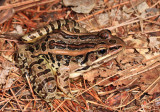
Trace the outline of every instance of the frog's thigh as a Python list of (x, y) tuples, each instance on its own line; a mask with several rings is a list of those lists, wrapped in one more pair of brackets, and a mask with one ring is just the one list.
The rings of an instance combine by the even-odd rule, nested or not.
[(70, 70), (68, 66), (64, 66), (62, 65), (59, 69), (57, 75), (57, 84), (58, 86), (61, 90), (62, 91), (67, 95), (70, 93), (69, 88), (69, 72)]
[(34, 62), (30, 64), (31, 73), (32, 75), (30, 77), (31, 83), (34, 91), (41, 97), (45, 99), (47, 99), (54, 98), (57, 90), (57, 87), (55, 75), (54, 76), (52, 70), (48, 67), (46, 62), (45, 61), (45, 60), (40, 63), (38, 63), (38, 62), (40, 58), (37, 58), (37, 61)]

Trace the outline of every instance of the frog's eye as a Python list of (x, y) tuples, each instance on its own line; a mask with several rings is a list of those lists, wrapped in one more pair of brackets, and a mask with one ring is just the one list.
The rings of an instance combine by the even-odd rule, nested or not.
[(107, 49), (102, 49), (98, 51), (98, 54), (105, 54), (107, 51)]
[(109, 30), (103, 30), (98, 33), (98, 34), (102, 39), (106, 39), (110, 37), (111, 33)]

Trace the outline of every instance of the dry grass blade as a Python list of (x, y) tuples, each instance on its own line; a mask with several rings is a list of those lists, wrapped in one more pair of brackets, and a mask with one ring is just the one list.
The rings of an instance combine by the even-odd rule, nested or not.
[(125, 106), (130, 104), (131, 103), (135, 100), (139, 98), (146, 92), (153, 87), (153, 85), (157, 84), (160, 80), (160, 77), (158, 77), (147, 89), (140, 94), (135, 97), (134, 99), (127, 103), (127, 104), (116, 107), (117, 108), (121, 108)]
[[(105, 9), (101, 10), (95, 13), (88, 16), (84, 18), (78, 19), (77, 22), (83, 21), (87, 19), (92, 18), (94, 16), (104, 12), (111, 9), (121, 6), (131, 3), (128, 1), (123, 3), (107, 8), (108, 9)], [(130, 0), (133, 1), (137, 1), (135, 0)]]
[(11, 4), (4, 6), (0, 6), (0, 10), (2, 10), (10, 8), (16, 8), (15, 11), (18, 11), (23, 10), (27, 8), (33, 7), (34, 6), (43, 5), (44, 4), (53, 2), (57, 3), (60, 1), (58, 0), (50, 0), (46, 1), (34, 0), (35, 1), (31, 0), (29, 0), (27, 1), (21, 2), (13, 4)]
[(20, 104), (19, 103), (19, 102), (12, 89), (10, 89), (11, 93), (12, 93), (14, 98), (15, 98), (16, 101), (22, 112), (22, 108)]
[(10, 8), (11, 9), (2, 10), (4, 11), (0, 12), (1, 17), (0, 18), (0, 24), (1, 24), (10, 19), (14, 14), (14, 9)]

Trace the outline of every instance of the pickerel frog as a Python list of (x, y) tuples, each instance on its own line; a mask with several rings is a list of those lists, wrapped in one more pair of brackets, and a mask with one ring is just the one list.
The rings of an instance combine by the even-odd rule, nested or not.
[[(72, 100), (74, 98), (69, 90), (69, 78), (78, 77), (84, 73), (96, 68), (105, 63), (117, 57), (119, 53), (121, 53), (125, 47), (124, 41), (117, 37), (111, 35), (110, 30), (103, 30), (99, 32), (89, 33), (86, 29), (81, 27), (79, 24), (72, 20), (58, 20), (48, 25), (33, 32), (27, 34), (21, 38), (23, 44), (18, 45), (18, 51), (16, 54), (15, 58), (17, 65), (21, 70), (23, 76), (28, 76), (31, 82), (30, 82), (33, 89), (36, 94), (47, 102), (52, 106), (51, 102), (54, 98), (58, 99), (67, 98)], [(57, 92), (59, 88), (61, 92)]]

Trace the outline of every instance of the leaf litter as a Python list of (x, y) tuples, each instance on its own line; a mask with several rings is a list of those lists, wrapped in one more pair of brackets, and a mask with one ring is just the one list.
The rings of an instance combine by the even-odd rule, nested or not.
[[(159, 86), (160, 82), (160, 41), (159, 37), (160, 33), (159, 26), (159, 16), (160, 2), (157, 0), (139, 1), (135, 0), (119, 2), (112, 0), (101, 0), (91, 3), (90, 9), (85, 9), (85, 1), (80, 4), (76, 4), (77, 7), (83, 7), (84, 9), (79, 14), (80, 9), (74, 9), (71, 7), (66, 6), (60, 0), (40, 1), (32, 1), (28, 0), (20, 2), (19, 0), (16, 1), (12, 0), (10, 2), (6, 2), (0, 6), (1, 13), (5, 15), (0, 17), (0, 34), (16, 33), (17, 34), (24, 34), (37, 28), (43, 26), (51, 21), (64, 18), (72, 18), (84, 26), (89, 32), (99, 31), (103, 29), (110, 29), (113, 35), (115, 35), (121, 38), (126, 42), (127, 46), (126, 50), (116, 59), (105, 64), (98, 68), (86, 73), (83, 76), (70, 80), (70, 88), (79, 100), (79, 104), (72, 101), (66, 101), (54, 100), (54, 111), (128, 111), (158, 111), (160, 106), (159, 103), (160, 90)], [(0, 40), (0, 82), (1, 88), (0, 93), (1, 111), (45, 111), (50, 109), (46, 102), (40, 99), (31, 91), (30, 86), (24, 79), (19, 72), (18, 68), (15, 67), (12, 58), (13, 52), (16, 52), (16, 47), (17, 41), (12, 41), (18, 39), (14, 36), (10, 38), (7, 37)], [(7, 7), (8, 7), (15, 12), (7, 12)], [(73, 4), (78, 1), (74, 0)]]

